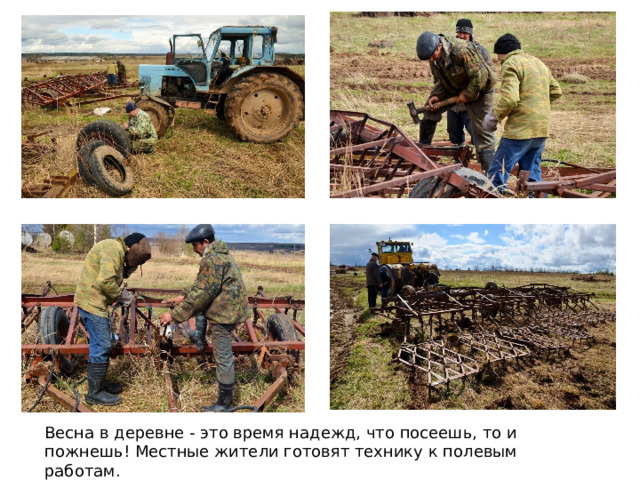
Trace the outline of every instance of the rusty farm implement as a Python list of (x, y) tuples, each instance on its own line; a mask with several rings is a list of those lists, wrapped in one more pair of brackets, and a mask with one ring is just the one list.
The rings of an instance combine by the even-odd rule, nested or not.
[[(33, 338), (32, 343), (22, 343), (21, 351), (24, 361), (26, 382), (40, 385), (46, 394), (71, 411), (90, 412), (90, 408), (80, 402), (78, 395), (74, 398), (53, 385), (51, 379), (55, 375), (72, 373), (79, 358), (89, 356), (88, 334), (80, 319), (73, 295), (49, 295), (50, 284), (41, 295), (23, 294), (21, 300), (21, 327), (24, 338)], [(287, 297), (269, 298), (261, 296), (247, 297), (254, 314), (234, 330), (233, 352), (235, 356), (254, 355), (257, 359), (257, 364), (271, 373), (273, 382), (267, 389), (248, 409), (261, 412), (300, 370), (300, 353), (305, 347), (303, 326), (299, 322), (298, 315), (304, 308), (304, 301)], [(135, 297), (130, 306), (114, 305), (110, 323), (116, 340), (111, 356), (152, 357), (157, 368), (165, 383), (168, 411), (179, 412), (179, 404), (172, 380), (171, 366), (178, 357), (199, 357), (208, 359), (212, 357), (212, 345), (208, 344), (203, 352), (199, 352), (194, 344), (174, 334), (175, 330), (160, 327), (154, 310), (168, 308), (161, 300), (179, 294), (179, 290), (130, 288)], [(28, 331), (35, 332), (25, 336)]]
[(545, 284), (532, 284), (511, 288), (490, 283), (484, 288), (473, 287), (453, 288), (440, 285), (426, 290), (418, 290), (408, 287), (401, 293), (384, 300), (377, 313), (402, 326), (405, 334), (395, 359), (424, 376), (429, 389), (479, 373), (491, 364), (535, 355), (542, 356), (557, 353), (564, 354), (572, 347), (592, 345), (594, 338), (585, 327), (602, 322), (615, 321), (615, 312), (598, 308), (592, 301), (593, 294), (576, 292), (569, 288)]

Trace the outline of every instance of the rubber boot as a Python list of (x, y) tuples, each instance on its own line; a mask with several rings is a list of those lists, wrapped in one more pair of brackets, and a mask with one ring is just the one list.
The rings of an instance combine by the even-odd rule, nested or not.
[(485, 150), (478, 153), (479, 161), (481, 165), (483, 174), (487, 177), (489, 169), (494, 161), (495, 155), (495, 150)]
[(438, 123), (430, 120), (422, 120), (420, 123), (420, 133), (419, 144), (431, 145), (436, 129)]
[(207, 344), (206, 340), (207, 320), (204, 315), (197, 315), (195, 321), (195, 328), (193, 331), (189, 331), (188, 335), (190, 340), (195, 344), (199, 352), (203, 352)]
[(216, 412), (214, 413), (224, 412), (230, 409), (232, 404), (233, 398), (233, 388), (234, 384), (224, 384), (219, 382), (219, 394), (218, 399), (216, 403), (210, 406), (202, 407), (201, 411), (204, 412)]
[[(117, 394), (121, 393), (123, 389), (121, 384), (119, 383), (112, 383), (107, 381), (106, 378), (106, 374), (105, 372), (104, 390), (111, 394)], [(107, 365), (107, 370), (108, 368), (108, 363)]]
[(121, 402), (121, 398), (117, 395), (111, 394), (104, 389), (108, 362), (100, 363), (94, 363), (90, 362), (88, 365), (88, 369), (87, 374), (89, 389), (85, 397), (86, 402), (89, 404), (97, 404), (109, 406), (117, 405)]

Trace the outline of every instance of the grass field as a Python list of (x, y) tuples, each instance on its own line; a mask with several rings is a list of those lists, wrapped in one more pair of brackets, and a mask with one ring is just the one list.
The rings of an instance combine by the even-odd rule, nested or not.
[[(380, 315), (372, 315), (367, 308), (367, 295), (362, 268), (357, 275), (331, 275), (331, 409), (378, 409), (382, 410), (409, 409), (616, 409), (616, 322), (608, 322), (589, 327), (587, 332), (595, 337), (595, 342), (590, 346), (575, 344), (566, 355), (557, 353), (546, 356), (535, 356), (495, 363), (483, 369), (482, 374), (452, 382), (450, 386), (433, 389), (430, 398), (425, 379), (394, 359), (403, 340), (403, 328)], [(571, 274), (550, 274), (503, 272), (444, 271), (440, 279), (441, 283), (455, 287), (472, 286), (481, 287), (491, 280), (501, 286), (513, 287), (533, 283), (543, 283), (570, 287), (577, 291), (595, 294), (594, 302), (601, 309), (615, 309), (616, 287), (615, 277), (607, 275), (595, 276), (596, 282), (586, 282)]]
[[(283, 141), (268, 145), (262, 145), (239, 141), (223, 122), (201, 110), (183, 108), (176, 111), (175, 127), (158, 140), (154, 154), (148, 155), (131, 155), (130, 163), (136, 183), (129, 197), (156, 198), (207, 198), (256, 197), (297, 198), (304, 197), (305, 128), (303, 122)], [(35, 158), (22, 159), (22, 185), (38, 184), (52, 175), (67, 175), (77, 168), (75, 143), (77, 135), (84, 126), (100, 118), (122, 124), (127, 118), (124, 108), (128, 98), (119, 99), (74, 107), (63, 107), (56, 110), (43, 109), (36, 106), (22, 107), (22, 141), (27, 135), (48, 132), (36, 138), (36, 142), (51, 146), (54, 138), (56, 149)], [(22, 61), (22, 79), (41, 80), (55, 76), (93, 73), (106, 70), (106, 64), (53, 61), (38, 63)], [(133, 57), (123, 57), (130, 81), (138, 79), (138, 64), (164, 63), (163, 56)], [(79, 179), (67, 196), (74, 197), (109, 197), (102, 190)], [(101, 118), (92, 113), (96, 107), (108, 107), (112, 110)], [(295, 72), (304, 76), (304, 66), (291, 66)], [(138, 94), (137, 87), (117, 92)]]
[[(550, 69), (562, 87), (563, 97), (552, 104), (551, 135), (547, 142), (543, 158), (572, 162), (591, 167), (616, 167), (616, 13), (521, 13), (433, 13), (428, 16), (408, 17), (386, 16), (374, 18), (360, 16), (355, 13), (332, 13), (331, 18), (331, 109), (363, 112), (397, 125), (413, 138), (418, 137), (418, 128), (410, 118), (406, 103), (413, 100), (417, 107), (425, 103), (433, 84), (428, 63), (418, 60), (415, 51), (416, 39), (425, 30), (454, 36), (456, 20), (462, 17), (471, 19), (474, 26), (474, 38), (492, 52), (496, 39), (507, 32), (518, 36), (524, 51), (540, 58)], [(434, 141), (448, 140), (445, 120), (439, 124)], [(392, 46), (379, 48), (370, 45), (391, 42)], [(500, 71), (497, 55), (493, 55), (495, 70)], [(496, 141), (502, 136), (502, 127), (498, 126)], [(496, 95), (501, 91), (498, 83)]]
[[(232, 253), (241, 270), (249, 295), (255, 294), (259, 286), (263, 287), (265, 294), (270, 297), (290, 295), (299, 300), (305, 297), (305, 258), (301, 254), (271, 255), (266, 252), (237, 251)], [(136, 358), (126, 355), (111, 360), (109, 378), (119, 380), (124, 386), (121, 404), (115, 407), (94, 407), (98, 411), (139, 411), (160, 412), (167, 411), (167, 403), (163, 378), (156, 368), (151, 357)], [(83, 260), (80, 256), (44, 255), (22, 254), (22, 293), (41, 293), (43, 284), (49, 279), (57, 293), (73, 293)], [(179, 392), (178, 401), (179, 410), (185, 412), (198, 412), (201, 406), (212, 403), (217, 395), (215, 368), (208, 363), (180, 357), (173, 363), (172, 376), (175, 391)], [(136, 272), (128, 280), (129, 287), (179, 289), (192, 284), (198, 271), (199, 259), (196, 255), (176, 258), (164, 258), (154, 253), (152, 260), (143, 266), (142, 273)], [(273, 382), (272, 374), (258, 366), (256, 355), (240, 355), (235, 359), (236, 377), (236, 389), (233, 405), (250, 404), (256, 401)], [(301, 371), (283, 392), (267, 407), (266, 411), (304, 411), (305, 373), (303, 352), (300, 361)], [(78, 357), (76, 368), (71, 376), (59, 376), (54, 385), (73, 397), (73, 387), (86, 375), (86, 360)], [(34, 404), (41, 391), (41, 387), (26, 384), (24, 379), (28, 365), (23, 360), (22, 377), (22, 409), (26, 410)], [(58, 403), (45, 396), (35, 411), (65, 411)], [(22, 343), (33, 343), (37, 331), (33, 324), (22, 336)], [(304, 326), (305, 318), (304, 311), (300, 311), (295, 319)], [(85, 382), (76, 388), (83, 397), (87, 387)], [(155, 313), (160, 316), (164, 310), (158, 309)]]

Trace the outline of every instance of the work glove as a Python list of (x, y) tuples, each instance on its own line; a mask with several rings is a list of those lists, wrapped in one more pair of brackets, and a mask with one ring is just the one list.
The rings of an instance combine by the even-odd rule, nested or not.
[(492, 132), (497, 130), (498, 120), (496, 116), (495, 116), (493, 112), (489, 112), (484, 118), (482, 122), (482, 126), (485, 130), (490, 131)]
[(126, 307), (130, 306), (134, 298), (134, 296), (131, 292), (126, 289), (123, 289), (118, 300), (118, 304), (119, 303)]

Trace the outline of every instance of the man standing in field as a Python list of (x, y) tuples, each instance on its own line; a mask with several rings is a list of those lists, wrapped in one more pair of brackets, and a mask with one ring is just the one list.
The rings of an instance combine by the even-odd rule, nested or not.
[(419, 36), (416, 47), (418, 58), (429, 62), (435, 83), (431, 91), (427, 104), (432, 110), (425, 113), (421, 122), (419, 143), (428, 145), (432, 142), (438, 122), (442, 119), (442, 112), (451, 107), (439, 108), (434, 104), (456, 96), (458, 104), (465, 103), (471, 119), (473, 133), (478, 157), (484, 171), (487, 171), (493, 160), (495, 152), (494, 134), (482, 127), (482, 119), (492, 110), (494, 87), (497, 77), (491, 66), (482, 58), (482, 54), (474, 43), (426, 31)]
[(117, 62), (117, 81), (123, 86), (126, 82), (126, 68), (124, 64), (119, 60)]
[(196, 333), (204, 345), (207, 319), (212, 323), (213, 341), (213, 352), (219, 389), (218, 401), (211, 406), (203, 407), (203, 412), (223, 412), (229, 410), (232, 404), (235, 376), (231, 334), (237, 324), (247, 319), (250, 314), (246, 290), (241, 273), (229, 251), (228, 246), (220, 240), (216, 240), (212, 225), (202, 224), (195, 227), (187, 236), (185, 242), (191, 244), (194, 252), (202, 258), (196, 280), (192, 286), (184, 290), (179, 296), (162, 302), (175, 305), (173, 309), (163, 314), (160, 318), (161, 325), (167, 325), (171, 322), (183, 323), (196, 315)]
[(112, 346), (112, 339), (108, 308), (117, 298), (123, 305), (129, 305), (133, 295), (122, 287), (123, 279), (129, 277), (132, 272), (151, 258), (151, 252), (148, 239), (142, 233), (134, 233), (124, 238), (109, 239), (96, 243), (87, 255), (78, 280), (74, 299), (74, 303), (78, 308), (79, 315), (89, 335), (88, 392), (85, 397), (87, 403), (111, 406), (119, 404), (121, 399), (117, 394), (123, 390), (120, 384), (107, 382), (106, 377)]
[(155, 144), (158, 138), (155, 128), (151, 119), (148, 114), (139, 108), (132, 102), (127, 102), (125, 110), (129, 115), (129, 123), (123, 123), (123, 127), (128, 133), (132, 141), (132, 149), (133, 153), (153, 153)]
[(376, 307), (376, 302), (378, 289), (381, 289), (383, 285), (382, 279), (380, 273), (378, 261), (378, 253), (373, 252), (369, 261), (366, 265), (365, 271), (366, 275), (366, 282), (368, 293), (368, 301), (369, 309), (372, 309)]
[[(474, 146), (476, 143), (473, 137), (473, 132), (470, 117), (465, 103), (458, 103), (447, 111), (447, 131), (449, 136), (449, 140), (455, 145), (464, 146), (465, 140), (464, 130), (466, 129)], [(473, 25), (470, 19), (459, 19), (456, 24), (456, 38), (467, 41), (473, 42), (487, 64), (493, 68), (491, 56), (484, 46), (473, 40)]]
[(516, 37), (510, 34), (505, 34), (496, 41), (494, 49), (502, 65), (501, 76), (501, 96), (493, 111), (486, 116), (483, 123), (488, 130), (495, 131), (499, 122), (507, 118), (503, 134), (494, 161), (489, 170), (488, 176), (503, 193), (508, 193), (507, 182), (509, 175), (517, 162), (522, 170), (530, 171), (529, 181), (541, 181), (541, 156), (549, 133), (550, 111), (550, 103), (562, 96), (561, 89), (549, 70), (542, 61), (522, 51), (520, 43)]
[(107, 74), (108, 86), (112, 87), (116, 87), (117, 85), (117, 75), (118, 71), (117, 66), (115, 63), (110, 63), (107, 68)]

